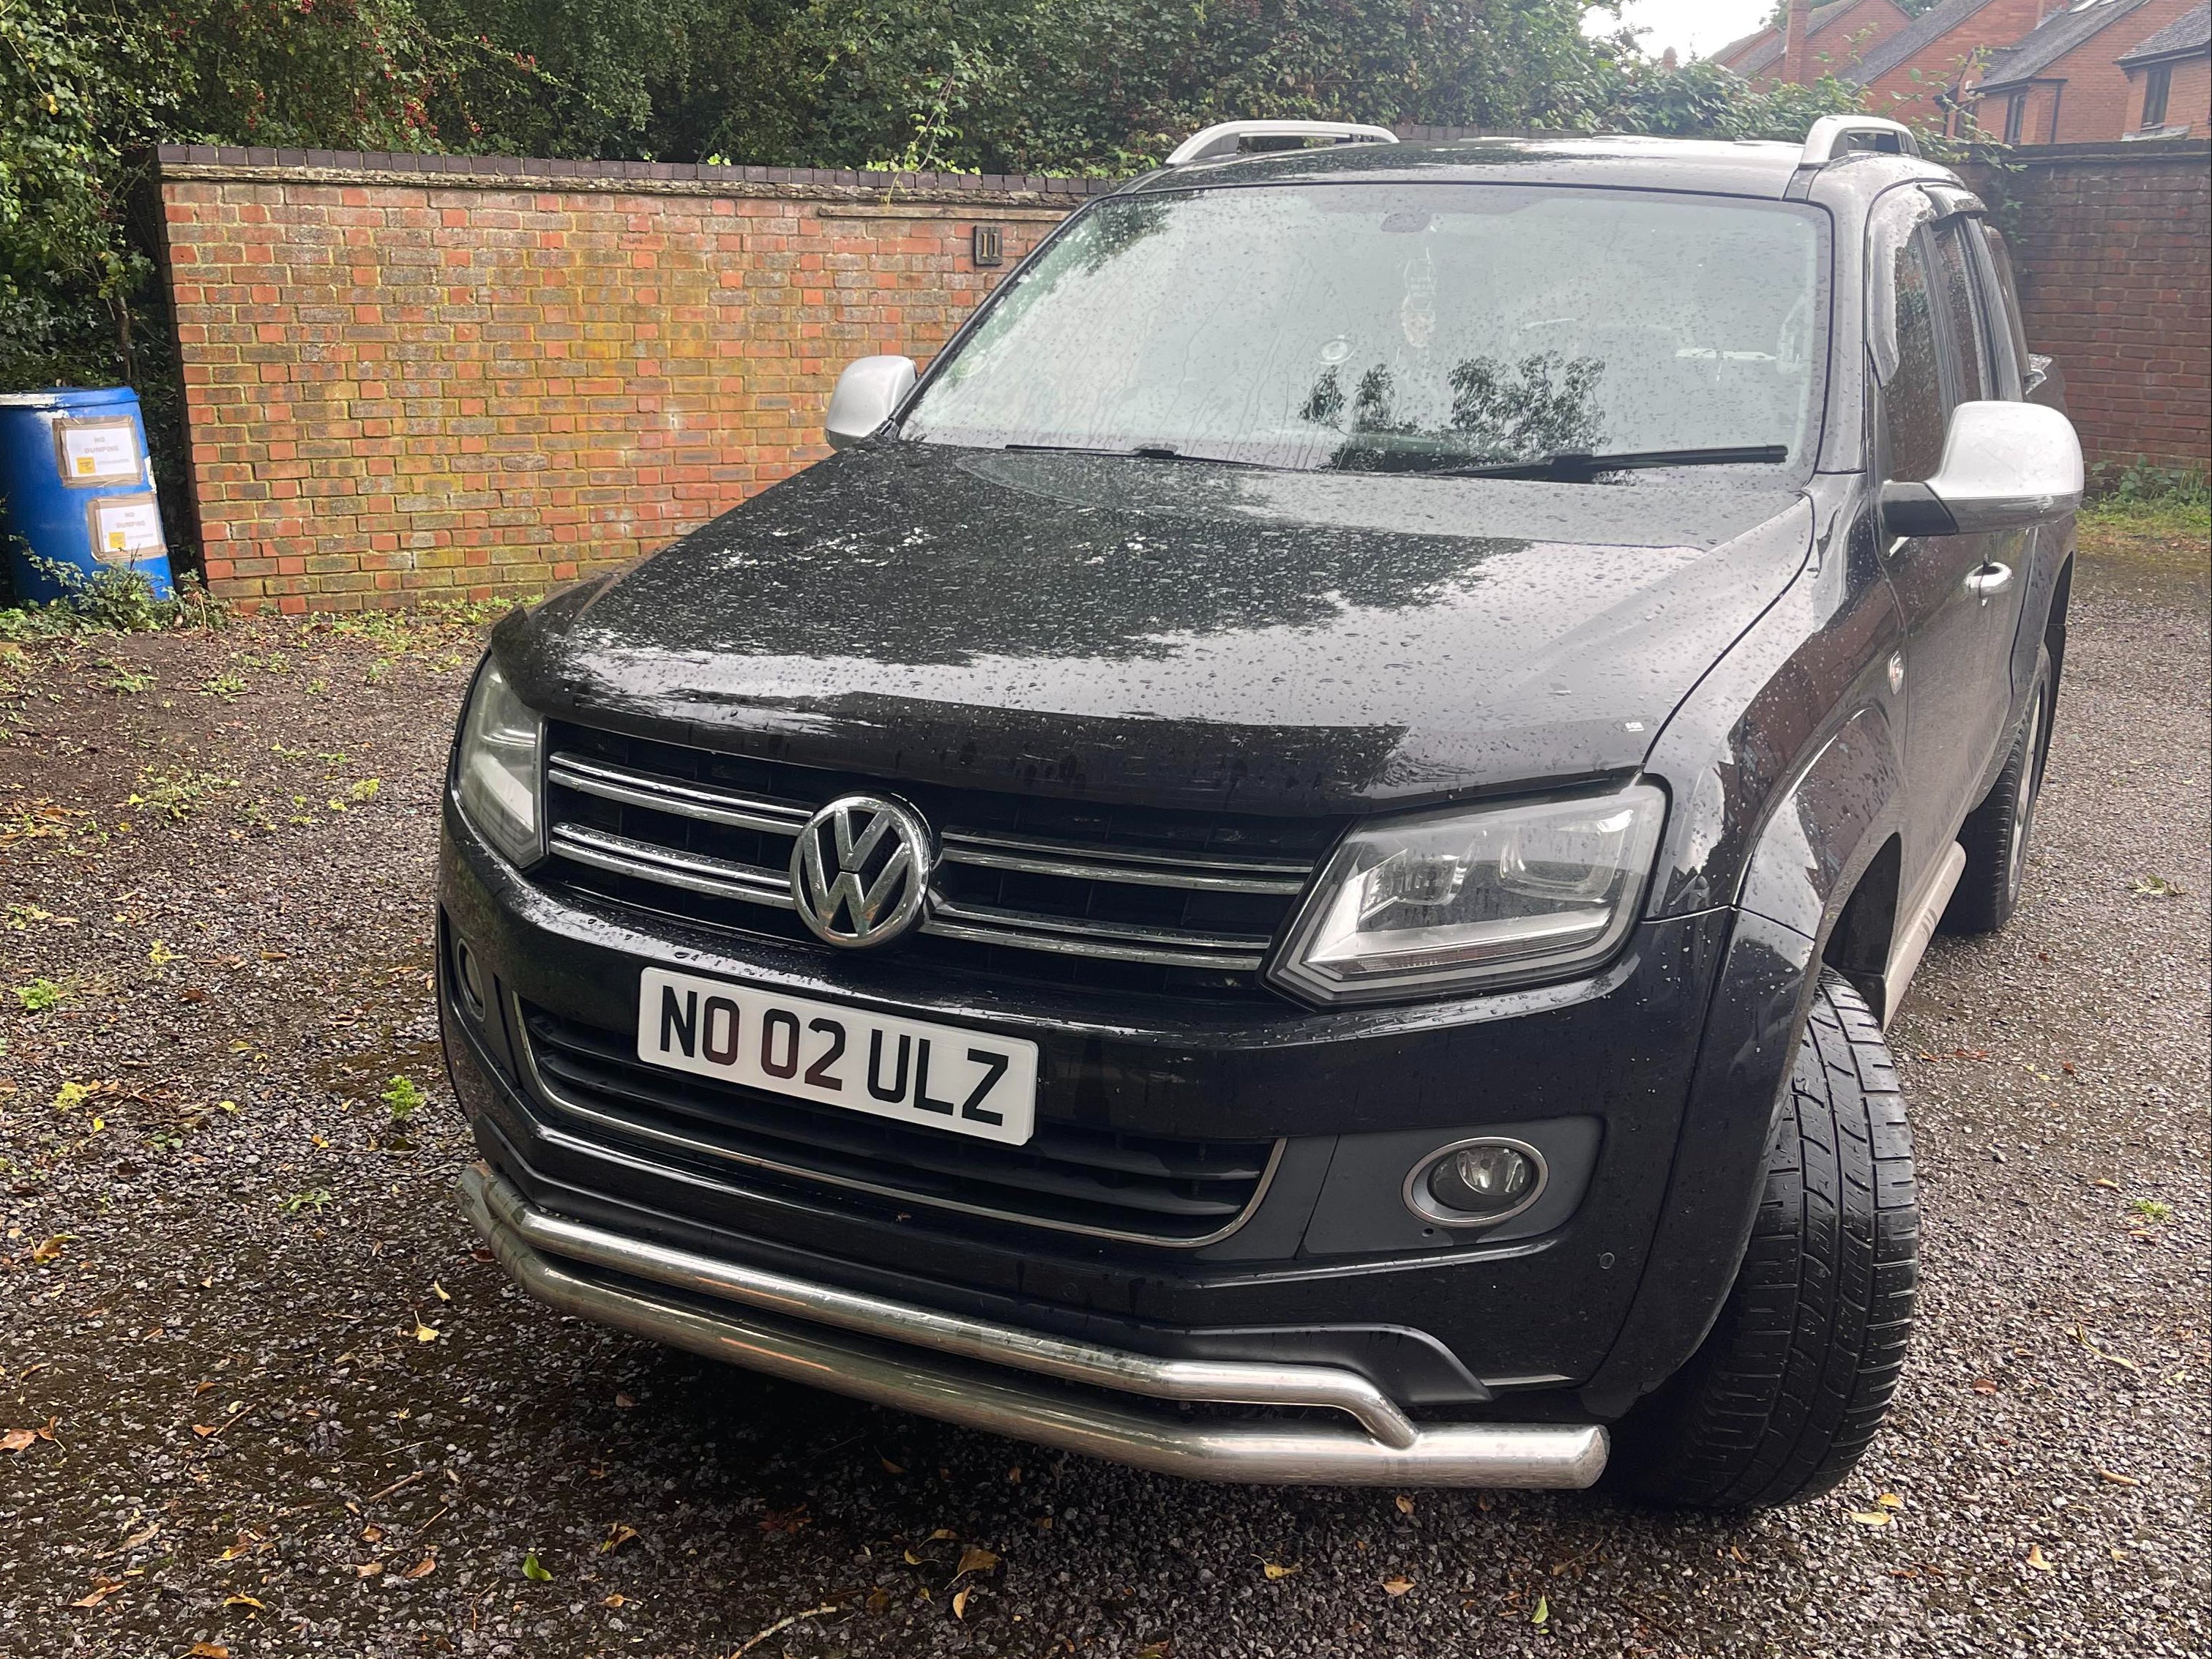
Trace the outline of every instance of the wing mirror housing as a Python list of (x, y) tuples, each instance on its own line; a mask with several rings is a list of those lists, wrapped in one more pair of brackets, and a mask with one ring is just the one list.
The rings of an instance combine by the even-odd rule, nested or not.
[(887, 355), (862, 357), (848, 364), (840, 375), (830, 401), (824, 428), (825, 441), (837, 449), (861, 442), (882, 428), (917, 381), (916, 364), (908, 356)]
[(1942, 462), (1936, 475), (1923, 482), (1884, 483), (1881, 497), (1884, 528), (1892, 536), (1913, 537), (1974, 533), (2032, 527), (2075, 510), (2083, 493), (2085, 469), (2079, 438), (2067, 416), (2043, 404), (2001, 401), (1975, 401), (1959, 404), (1950, 417)]

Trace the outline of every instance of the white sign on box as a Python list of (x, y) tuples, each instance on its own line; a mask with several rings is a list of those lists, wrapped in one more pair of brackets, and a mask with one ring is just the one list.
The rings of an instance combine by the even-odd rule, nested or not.
[(135, 422), (128, 416), (61, 421), (56, 423), (58, 453), (63, 477), (67, 483), (78, 485), (100, 485), (135, 482), (143, 477), (143, 461)]
[(129, 563), (149, 558), (166, 551), (156, 497), (149, 493), (100, 498), (88, 503), (88, 517), (94, 554), (102, 562)]

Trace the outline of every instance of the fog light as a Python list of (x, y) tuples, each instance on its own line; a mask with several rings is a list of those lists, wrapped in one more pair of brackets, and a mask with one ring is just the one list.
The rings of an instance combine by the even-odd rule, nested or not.
[(1431, 1154), (1409, 1174), (1405, 1188), (1405, 1201), (1418, 1214), (1444, 1227), (1492, 1226), (1524, 1211), (1539, 1198), (1547, 1178), (1543, 1155), (1528, 1143), (1502, 1139), (1483, 1139), (1454, 1144)]
[(462, 1000), (471, 1013), (481, 1019), (487, 1004), (488, 995), (482, 969), (473, 953), (464, 942), (457, 939), (453, 943), (458, 980), (463, 993)]

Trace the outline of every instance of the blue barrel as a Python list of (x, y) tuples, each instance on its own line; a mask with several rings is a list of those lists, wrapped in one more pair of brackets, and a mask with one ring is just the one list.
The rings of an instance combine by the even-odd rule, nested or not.
[(130, 387), (93, 390), (59, 388), (0, 395), (0, 527), (5, 530), (15, 595), (21, 602), (46, 601), (67, 596), (102, 570), (133, 569), (147, 580), (157, 599), (173, 596), (172, 575), (138, 398)]

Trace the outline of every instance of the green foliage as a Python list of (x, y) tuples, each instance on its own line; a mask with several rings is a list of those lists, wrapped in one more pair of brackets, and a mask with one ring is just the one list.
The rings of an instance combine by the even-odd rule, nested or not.
[(1748, 139), (1801, 140), (1814, 121), (1827, 114), (1860, 110), (1863, 89), (1834, 76), (1825, 77), (1810, 86), (1788, 84), (1755, 92), (1743, 77), (1710, 60), (1696, 60), (1671, 71), (1647, 64), (1632, 64), (1621, 70), (1608, 116), (1608, 125), (1619, 131), (1665, 136), (1704, 136)]
[(426, 1102), (426, 1097), (418, 1085), (405, 1075), (394, 1075), (390, 1079), (380, 1096), (395, 1123), (404, 1122)]
[(2101, 508), (2123, 514), (2163, 509), (2195, 509), (2201, 512), (2212, 503), (2212, 487), (2203, 471), (2156, 466), (2140, 458), (2125, 466), (2103, 461), (2091, 470), (2088, 493)]

